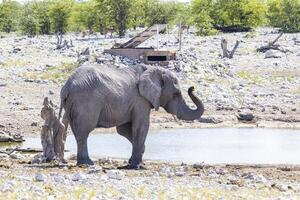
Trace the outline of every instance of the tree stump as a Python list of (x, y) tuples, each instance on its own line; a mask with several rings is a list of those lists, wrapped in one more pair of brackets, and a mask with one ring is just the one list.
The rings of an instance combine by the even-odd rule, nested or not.
[(231, 51), (229, 51), (227, 46), (228, 44), (227, 40), (226, 39), (222, 39), (221, 44), (221, 46), (223, 54), (223, 58), (225, 57), (227, 58), (231, 58), (229, 59), (233, 58), (234, 54), (236, 51), (238, 47), (240, 42), (238, 41), (236, 41), (236, 43), (234, 47)]
[(46, 161), (51, 161), (57, 159), (62, 162), (65, 162), (64, 157), (64, 150), (66, 138), (66, 126), (56, 117), (53, 103), (46, 97), (43, 104), (44, 106), (41, 111), (41, 117), (45, 120), (41, 133), (41, 141), (43, 149), (43, 157), (44, 155)]

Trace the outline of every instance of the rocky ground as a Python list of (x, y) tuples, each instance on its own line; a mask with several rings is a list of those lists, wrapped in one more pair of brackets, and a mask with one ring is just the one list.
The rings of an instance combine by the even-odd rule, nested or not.
[[(184, 34), (182, 49), (177, 55), (177, 60), (166, 67), (175, 72), (181, 80), (182, 89), (186, 91), (189, 86), (194, 85), (205, 106), (205, 114), (201, 119), (193, 123), (177, 122), (172, 117), (163, 111), (152, 113), (152, 128), (183, 127), (245, 126), (240, 119), (248, 119), (247, 126), (272, 127), (300, 127), (300, 45), (294, 41), (299, 39), (299, 34), (284, 34), (278, 42), (283, 50), (288, 50), (286, 54), (279, 51), (273, 51), (265, 53), (258, 53), (256, 49), (264, 45), (278, 36), (277, 31), (272, 29), (259, 29), (253, 32), (247, 33), (221, 34), (216, 36), (198, 37), (192, 34)], [(101, 64), (113, 64), (121, 66), (129, 66), (136, 63), (130, 60), (103, 54), (103, 50), (111, 47), (116, 43), (121, 43), (128, 40), (133, 33), (122, 39), (115, 38), (106, 39), (98, 34), (83, 38), (80, 34), (68, 34), (64, 39), (73, 41), (74, 48), (56, 50), (56, 36), (40, 36), (32, 38), (14, 35), (2, 35), (0, 39), (0, 130), (8, 132), (27, 134), (35, 134), (39, 132), (42, 121), (39, 115), (44, 96), (49, 96), (58, 107), (60, 88), (66, 79), (78, 65), (78, 61), (83, 62), (89, 58), (89, 62), (97, 62)], [(242, 41), (233, 59), (222, 58), (220, 44), (222, 38), (228, 39), (229, 48), (234, 45), (236, 40)], [(179, 48), (174, 34), (166, 35), (160, 36), (161, 48), (174, 49)], [(90, 56), (77, 56), (89, 46)], [(156, 45), (156, 39), (154, 38), (146, 42), (144, 46)], [(276, 58), (265, 58), (267, 53)]]
[(226, 199), (299, 199), (300, 197), (300, 170), (299, 166), (264, 166), (220, 165), (212, 166), (201, 163), (191, 165), (166, 163), (162, 162), (146, 161), (147, 170), (131, 171), (123, 170), (121, 171), (115, 168), (125, 163), (120, 160), (101, 159), (97, 161), (95, 167), (76, 167), (72, 162), (65, 166), (57, 166), (49, 164), (45, 165), (36, 165), (26, 164), (26, 157), (24, 156), (17, 160), (5, 159), (0, 162), (0, 199), (209, 199), (217, 199), (221, 200)]
[[(205, 113), (202, 118), (191, 123), (176, 120), (162, 110), (151, 113), (151, 129), (170, 128), (217, 127), (277, 127), (300, 128), (300, 44), (294, 41), (300, 41), (300, 34), (284, 34), (277, 43), (285, 53), (278, 51), (271, 51), (264, 53), (259, 53), (255, 50), (279, 36), (277, 30), (264, 28), (248, 33), (223, 34), (206, 37), (198, 37), (190, 33), (184, 33), (182, 49), (177, 55), (177, 60), (165, 67), (176, 73), (180, 79), (182, 88), (185, 92), (189, 86), (194, 85), (205, 106)], [(300, 166), (209, 166), (202, 164), (191, 166), (150, 161), (146, 163), (149, 169), (141, 171), (108, 171), (116, 168), (123, 161), (99, 161), (94, 168), (78, 168), (72, 166), (72, 161), (65, 167), (49, 167), (27, 165), (30, 155), (10, 154), (1, 153), (0, 158), (0, 199), (30, 199), (34, 195), (38, 200), (46, 196), (50, 199), (98, 199), (220, 199), (279, 199), (300, 199)], [(99, 63), (99, 67), (104, 64), (114, 64), (120, 66), (129, 66), (137, 63), (130, 60), (103, 54), (103, 50), (111, 47), (115, 44), (125, 42), (136, 33), (132, 33), (123, 39), (113, 38), (106, 39), (98, 34), (84, 37), (79, 34), (68, 34), (63, 39), (72, 40), (74, 47), (56, 50), (56, 36), (41, 36), (30, 38), (13, 34), (0, 36), (0, 134), (18, 134), (27, 136), (32, 135), (39, 135), (43, 121), (40, 116), (43, 100), (47, 95), (58, 107), (60, 88), (68, 76), (83, 62)], [(241, 43), (233, 59), (222, 58), (220, 44), (222, 38), (228, 39), (230, 49), (238, 39)], [(161, 48), (173, 49), (179, 48), (174, 34), (161, 35)], [(156, 38), (146, 41), (145, 46), (156, 45)], [(79, 55), (89, 46), (90, 55)], [(106, 132), (115, 130), (101, 130)]]

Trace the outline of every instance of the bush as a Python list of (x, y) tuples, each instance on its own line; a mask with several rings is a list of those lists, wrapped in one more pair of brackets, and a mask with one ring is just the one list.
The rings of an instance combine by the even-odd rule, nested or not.
[(28, 3), (23, 7), (22, 12), (22, 19), (23, 19), (20, 24), (21, 29), (22, 33), (27, 35), (30, 36), (35, 36), (37, 33), (38, 32), (37, 27), (37, 22), (33, 12), (34, 11), (31, 3)]
[(93, 31), (95, 28), (97, 20), (96, 5), (93, 1), (89, 1), (85, 2), (81, 2), (77, 3), (74, 5), (70, 19), (70, 29), (73, 31), (81, 31), (86, 30)]
[(223, 27), (229, 26), (242, 27), (240, 28), (247, 27), (256, 27), (262, 25), (266, 22), (266, 16), (265, 16), (267, 9), (267, 5), (261, 0), (217, 0), (214, 5), (214, 9), (212, 13), (212, 17), (214, 20), (215, 25)]
[(129, 16), (131, 5), (131, 0), (109, 0), (108, 2), (111, 9), (111, 14), (115, 27), (117, 30), (119, 36), (122, 37), (125, 35), (129, 21)]
[(50, 3), (49, 1), (36, 1), (32, 2), (32, 7), (35, 19), (37, 24), (36, 24), (38, 32), (41, 34), (50, 34), (51, 30), (51, 24), (49, 15)]
[(262, 25), (266, 23), (266, 16), (267, 7), (263, 0), (217, 0), (213, 1), (207, 0), (194, 0), (192, 6), (193, 13), (194, 23), (198, 30), (198, 34), (203, 35), (208, 35), (216, 33), (215, 28), (220, 28), (220, 30), (224, 30), (227, 27), (233, 27), (237, 30), (245, 30)]
[(20, 12), (20, 5), (15, 1), (5, 0), (1, 3), (0, 4), (0, 31), (9, 33), (9, 32), (17, 30), (18, 26), (18, 20)]
[(271, 26), (277, 27), (282, 29), (282, 31), (287, 32), (299, 32), (300, 30), (300, 0), (270, 0), (268, 3), (268, 18)]
[(217, 33), (217, 32), (214, 28), (214, 21), (211, 16), (212, 16), (213, 7), (214, 5), (212, 1), (208, 0), (194, 0), (192, 6), (193, 23), (197, 29), (197, 34), (200, 35), (211, 35)]
[(74, 1), (72, 0), (63, 0), (65, 1), (53, 0), (55, 1), (51, 2), (49, 10), (49, 16), (51, 24), (51, 28), (53, 32), (58, 33), (65, 33), (67, 30), (68, 26), (68, 22), (72, 8)]

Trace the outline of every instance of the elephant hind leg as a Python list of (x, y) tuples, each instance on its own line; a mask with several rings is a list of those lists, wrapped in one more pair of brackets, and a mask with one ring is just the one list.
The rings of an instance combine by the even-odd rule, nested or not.
[(95, 128), (97, 124), (97, 120), (92, 121), (88, 120), (86, 116), (84, 115), (78, 114), (80, 115), (76, 115), (76, 117), (70, 121), (70, 125), (75, 137), (77, 144), (77, 165), (84, 165), (82, 164), (92, 165), (94, 164), (92, 160), (90, 158), (88, 153), (87, 140), (88, 137), (90, 132)]

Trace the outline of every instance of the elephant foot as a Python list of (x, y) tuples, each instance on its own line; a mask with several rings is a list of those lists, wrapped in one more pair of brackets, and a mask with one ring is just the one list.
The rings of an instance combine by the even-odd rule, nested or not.
[(117, 169), (134, 170), (147, 170), (147, 168), (143, 165), (133, 165), (129, 164), (127, 165), (118, 167)]
[(77, 165), (94, 165), (94, 163), (91, 159), (87, 158), (89, 159), (81, 159), (77, 160)]

